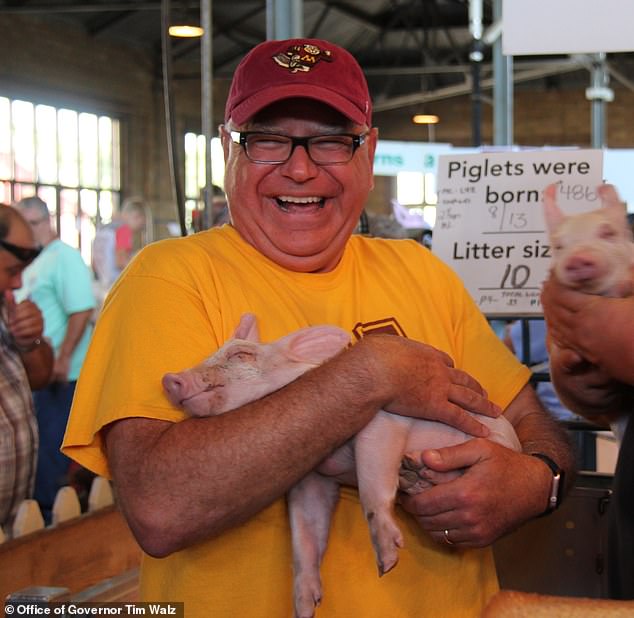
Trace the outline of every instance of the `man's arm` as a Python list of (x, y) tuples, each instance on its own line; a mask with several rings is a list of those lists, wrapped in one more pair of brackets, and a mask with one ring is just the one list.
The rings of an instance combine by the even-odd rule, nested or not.
[(631, 412), (634, 399), (634, 297), (618, 298), (609, 298), (579, 293), (564, 287), (552, 277), (544, 284), (542, 299), (549, 335), (549, 346), (551, 354), (551, 379), (562, 400), (569, 408), (582, 415), (592, 419), (603, 416), (612, 417)]
[(542, 301), (550, 338), (560, 348), (573, 350), (583, 359), (595, 365), (601, 366), (612, 378), (634, 386), (634, 296), (619, 298), (606, 297), (581, 293), (562, 286), (552, 276), (543, 284)]
[(123, 225), (116, 230), (115, 235), (115, 263), (118, 269), (122, 271), (131, 259), (133, 247), (133, 238), (132, 231), (129, 226)]
[(459, 445), (423, 452), (422, 461), (432, 469), (441, 472), (464, 469), (464, 473), (455, 480), (440, 484), (414, 496), (400, 496), (401, 503), (407, 511), (415, 515), (422, 527), (438, 540), (444, 542), (444, 530), (448, 530), (452, 543), (466, 547), (479, 547), (488, 545), (528, 520), (546, 511), (554, 473), (545, 462), (530, 454), (537, 452), (547, 455), (565, 472), (566, 486), (571, 486), (575, 472), (575, 462), (573, 452), (566, 433), (546, 412), (530, 385), (526, 385), (504, 412), (514, 427), (523, 448), (521, 454), (485, 439), (473, 439)]
[(68, 319), (66, 333), (57, 354), (53, 370), (52, 380), (59, 382), (67, 382), (69, 373), (71, 357), (75, 349), (82, 337), (91, 318), (93, 313), (93, 308), (88, 310), (77, 312), (70, 315)]
[(40, 338), (39, 342), (36, 342), (23, 349), (20, 349), (20, 356), (29, 381), (29, 385), (32, 390), (37, 390), (46, 387), (50, 382), (54, 359), (53, 349), (46, 340)]
[(7, 304), (8, 316), (8, 328), (17, 347), (28, 378), (31, 389), (40, 389), (49, 384), (54, 361), (52, 348), (43, 338), (44, 323), (41, 312), (35, 303), (28, 299), (16, 304), (12, 292), (6, 291), (3, 298)]
[(464, 410), (496, 415), (501, 411), (487, 400), (480, 386), (464, 372), (454, 369), (446, 355), (428, 346), (394, 336), (373, 336), (365, 339), (271, 395), (221, 416), (172, 423), (136, 418), (117, 421), (105, 430), (108, 461), (122, 508), (135, 535), (146, 552), (156, 556), (163, 556), (242, 523), (279, 497), (330, 453), (365, 426), (380, 408), (407, 415), (417, 415), (450, 423), (476, 435), (487, 435), (487, 430)]

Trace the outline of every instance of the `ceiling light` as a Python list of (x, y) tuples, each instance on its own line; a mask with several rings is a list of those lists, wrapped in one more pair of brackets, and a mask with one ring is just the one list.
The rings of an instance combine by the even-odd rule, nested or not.
[(439, 123), (439, 116), (431, 114), (417, 114), (412, 117), (412, 122), (416, 124), (435, 124)]
[(194, 25), (189, 25), (181, 24), (179, 25), (173, 25), (169, 27), (168, 31), (170, 36), (184, 38), (191, 38), (200, 37), (203, 35), (204, 31), (202, 27)]

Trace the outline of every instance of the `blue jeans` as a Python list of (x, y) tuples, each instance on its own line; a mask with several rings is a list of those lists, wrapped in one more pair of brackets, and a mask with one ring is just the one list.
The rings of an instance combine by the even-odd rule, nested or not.
[(45, 388), (33, 392), (33, 396), (39, 432), (39, 448), (36, 475), (34, 497), (38, 502), (47, 525), (50, 524), (52, 507), (57, 493), (60, 488), (68, 484), (68, 472), (71, 460), (60, 452), (61, 446), (69, 415), (76, 384), (76, 380), (68, 383), (54, 383)]

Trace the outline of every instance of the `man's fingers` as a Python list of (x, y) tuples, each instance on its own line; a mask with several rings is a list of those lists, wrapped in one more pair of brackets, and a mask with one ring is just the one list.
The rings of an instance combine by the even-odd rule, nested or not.
[(502, 409), (496, 404), (487, 399), (485, 395), (481, 395), (468, 388), (456, 385), (450, 385), (448, 394), (449, 402), (461, 408), (466, 411), (496, 418), (502, 414)]
[(435, 449), (429, 449), (422, 452), (421, 457), (422, 462), (427, 466), (439, 472), (444, 472), (461, 469), (473, 465), (482, 459), (483, 454), (478, 441), (472, 440), (453, 446)]
[(460, 406), (449, 403), (443, 413), (442, 418), (433, 419), (450, 425), (466, 433), (475, 437), (486, 437), (490, 434), (488, 427), (480, 422), (475, 417)]
[(443, 351), (438, 349), (434, 349), (434, 350), (438, 355), (443, 362), (449, 367), (452, 368), (454, 367), (454, 363), (452, 357)]
[[(486, 392), (475, 379), (466, 373), (458, 370), (451, 370), (451, 376), (452, 382), (449, 387), (448, 394), (449, 402), (467, 411), (495, 418), (501, 414), (502, 410), (499, 406), (488, 399)], [(484, 435), (480, 433), (476, 435)]]
[(487, 393), (477, 380), (467, 373), (458, 369), (450, 369), (450, 374), (451, 382), (456, 385), (462, 386), (469, 389), (482, 396), (486, 397)]

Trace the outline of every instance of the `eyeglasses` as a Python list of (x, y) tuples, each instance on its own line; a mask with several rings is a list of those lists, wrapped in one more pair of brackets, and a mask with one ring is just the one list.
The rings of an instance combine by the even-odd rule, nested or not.
[(0, 246), (21, 261), (25, 263), (30, 263), (40, 254), (42, 249), (40, 247), (32, 248), (21, 247), (0, 239)]
[(335, 165), (349, 163), (357, 149), (364, 144), (367, 133), (358, 135), (352, 134), (339, 134), (302, 137), (294, 137), (270, 133), (230, 131), (229, 133), (233, 141), (242, 146), (248, 159), (253, 163), (278, 164), (286, 162), (291, 156), (297, 146), (304, 147), (308, 155), (315, 164), (322, 165)]

